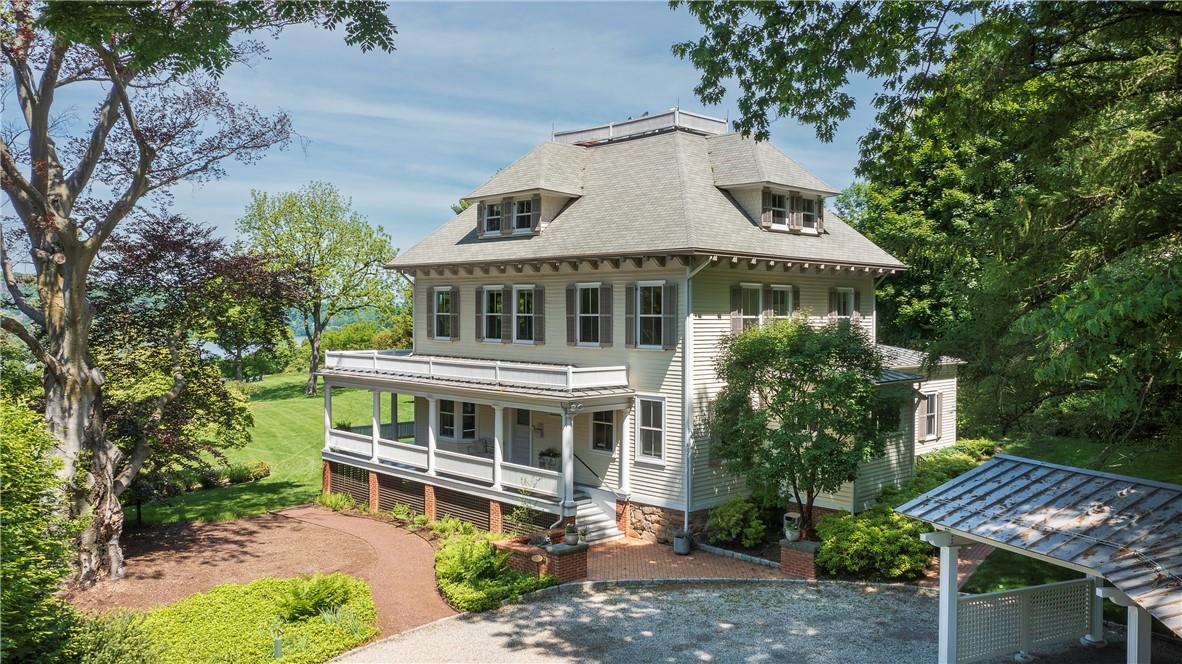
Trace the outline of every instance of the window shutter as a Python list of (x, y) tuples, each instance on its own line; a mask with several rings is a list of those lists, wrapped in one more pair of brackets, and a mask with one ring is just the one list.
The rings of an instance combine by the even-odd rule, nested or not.
[(625, 288), (625, 346), (629, 348), (636, 348), (637, 324), (636, 312), (637, 300), (637, 286), (634, 284), (627, 284)]
[(829, 310), (828, 315), (835, 318), (838, 314), (839, 303), (838, 303), (839, 293), (834, 289), (829, 289)]
[(803, 225), (803, 210), (802, 197), (794, 193), (790, 198), (789, 226), (793, 229), (801, 229)]
[(771, 228), (773, 214), (771, 208), (771, 190), (765, 187), (762, 191), (762, 205), (760, 219), (760, 228), (767, 229)]
[(511, 285), (506, 284), (503, 291), (502, 308), (501, 320), (502, 320), (501, 343), (512, 343), (514, 332), (514, 321), (513, 314), (516, 304), (514, 291)]
[(792, 287), (792, 312), (795, 313), (800, 310), (800, 290), (798, 286), (794, 285)]
[(501, 222), (501, 226), (500, 235), (508, 235), (512, 233), (515, 221), (515, 216), (514, 201), (511, 197), (502, 199)]
[(531, 200), (531, 231), (536, 232), (540, 229), (541, 206), (541, 195), (534, 195)]
[(942, 415), (942, 393), (935, 393), (935, 415), (934, 422), (935, 430), (929, 433), (938, 437), (940, 432)]
[(486, 300), (486, 292), (481, 288), (477, 287), (476, 291), (476, 296), (477, 300), (475, 306), (475, 334), (474, 338), (479, 341), (484, 339), (484, 324)]
[(427, 306), (426, 327), (426, 338), (431, 339), (435, 338), (435, 328), (434, 321), (435, 317), (436, 299), (435, 291), (431, 288), (427, 286), (426, 291)]
[(824, 232), (824, 198), (818, 198), (816, 204), (816, 228), (819, 233)]
[(534, 342), (537, 344), (545, 343), (545, 313), (546, 309), (544, 295), (544, 287), (537, 285), (534, 289)]
[(451, 289), (451, 311), (450, 315), (451, 321), (451, 341), (458, 341), (461, 336), (459, 312), (460, 312), (460, 289), (457, 287)]
[(767, 322), (773, 319), (775, 313), (773, 303), (773, 289), (769, 286), (765, 285), (763, 288), (763, 312), (764, 322)]
[(853, 310), (851, 313), (851, 318), (856, 319), (861, 318), (861, 295), (860, 290), (855, 290), (853, 294)]
[(578, 294), (576, 285), (571, 284), (566, 287), (566, 336), (568, 345), (576, 345), (577, 341), (577, 298)]
[(662, 321), (663, 349), (671, 349), (676, 346), (678, 339), (678, 313), (677, 284), (667, 284), (663, 287), (662, 300)]
[(478, 234), (482, 235), (486, 232), (485, 221), (485, 213), (484, 215), (485, 205), (482, 201), (476, 204), (477, 226)]
[(599, 290), (600, 324), (600, 347), (609, 347), (613, 345), (613, 287), (609, 284), (601, 286)]
[(923, 407), (919, 409), (920, 413), (918, 430), (917, 435), (919, 440), (923, 440), (927, 438), (928, 434), (927, 423), (928, 401), (928, 395), (921, 395), (921, 399)]
[(731, 333), (738, 333), (742, 331), (743, 324), (741, 307), (742, 295), (742, 287), (736, 285), (731, 287), (730, 291), (731, 309)]

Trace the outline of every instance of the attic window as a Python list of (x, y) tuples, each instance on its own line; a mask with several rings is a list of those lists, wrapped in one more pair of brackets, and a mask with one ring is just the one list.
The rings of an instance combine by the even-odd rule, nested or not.
[(784, 230), (788, 229), (788, 199), (787, 195), (780, 193), (772, 193), (769, 197), (769, 208), (771, 215), (771, 221), (772, 227)]
[(486, 204), (484, 207), (484, 228), (486, 233), (499, 233), (501, 229), (502, 217), (502, 208), (501, 204)]
[(817, 219), (816, 208), (817, 202), (814, 198), (802, 198), (802, 228), (814, 230), (817, 228)]
[(521, 200), (515, 202), (515, 213), (513, 223), (513, 231), (528, 231), (532, 230), (533, 200)]

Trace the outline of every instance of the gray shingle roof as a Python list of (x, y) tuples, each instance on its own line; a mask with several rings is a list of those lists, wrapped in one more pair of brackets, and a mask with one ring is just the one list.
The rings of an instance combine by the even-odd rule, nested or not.
[[(471, 207), (398, 256), (390, 265), (398, 268), (459, 263), (525, 261), (576, 256), (613, 256), (646, 253), (706, 253), (900, 268), (904, 265), (832, 214), (826, 215), (824, 236), (763, 231), (728, 194), (716, 186), (709, 151), (712, 138), (676, 131), (589, 147), (547, 144), (532, 151), (531, 164), (516, 168), (523, 158), (476, 191), (491, 195), (494, 190), (541, 182), (548, 188), (573, 188), (570, 179), (582, 154), (582, 193), (537, 235), (480, 240), (476, 236), (476, 208)], [(565, 174), (551, 180), (530, 171), (545, 163)]]
[(835, 194), (839, 193), (790, 157), (768, 143), (749, 140), (738, 134), (717, 135), (707, 138), (709, 155), (713, 166), (715, 184), (720, 187), (767, 183), (792, 188), (796, 187), (824, 193)]
[[(893, 368), (919, 368), (924, 366), (927, 356), (925, 352), (879, 343), (877, 347), (880, 355), (886, 367)], [(948, 356), (941, 356), (939, 365), (956, 364), (964, 364), (962, 360)]]
[(1182, 636), (1182, 486), (999, 454), (992, 459), (897, 508), (896, 512), (970, 538), (1046, 557), (1093, 571), (1106, 579), (1163, 622), (1173, 632)]
[(497, 173), (465, 198), (479, 198), (487, 196), (507, 194), (522, 191), (540, 189), (576, 196), (582, 193), (582, 174), (588, 150), (577, 146), (548, 142), (540, 145)]

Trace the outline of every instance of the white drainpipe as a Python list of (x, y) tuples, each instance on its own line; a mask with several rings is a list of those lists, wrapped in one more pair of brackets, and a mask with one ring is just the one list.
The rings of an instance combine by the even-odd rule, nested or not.
[(711, 263), (706, 259), (696, 267), (687, 266), (685, 281), (685, 309), (682, 370), (683, 377), (683, 456), (685, 501), (683, 529), (688, 532), (692, 502), (693, 455), (694, 451), (693, 428), (693, 410), (692, 406), (693, 390), (693, 347), (692, 280), (695, 275)]

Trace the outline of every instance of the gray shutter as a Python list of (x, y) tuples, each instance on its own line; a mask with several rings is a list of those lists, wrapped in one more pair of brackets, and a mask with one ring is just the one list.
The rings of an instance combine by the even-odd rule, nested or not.
[(662, 345), (664, 349), (671, 349), (676, 346), (678, 339), (678, 315), (677, 284), (667, 284), (663, 287), (662, 300), (662, 333), (663, 341)]
[(795, 313), (800, 310), (800, 290), (798, 286), (794, 285), (792, 287), (792, 312)]
[(830, 289), (828, 292), (828, 297), (829, 301), (828, 308), (829, 308), (828, 315), (835, 318), (838, 314), (838, 292), (834, 289)]
[(506, 284), (503, 288), (501, 321), (502, 319), (501, 340), (502, 343), (512, 343), (514, 332), (514, 320), (513, 313), (516, 305), (514, 292), (511, 285)]
[(576, 285), (571, 284), (566, 287), (566, 336), (568, 345), (576, 345), (577, 339), (577, 298), (578, 294)]
[(824, 231), (824, 198), (818, 198), (816, 204), (816, 228), (819, 234)]
[(927, 425), (927, 409), (928, 401), (927, 396), (921, 394), (921, 400), (922, 408), (918, 409), (919, 413), (917, 433), (917, 436), (920, 441), (925, 440), (928, 434)]
[(512, 233), (514, 213), (512, 198), (502, 198), (501, 223), (500, 235), (507, 235)]
[(450, 314), (451, 322), (451, 341), (458, 341), (461, 336), (459, 312), (460, 314), (460, 289), (454, 286), (451, 291), (451, 303), (452, 309)]
[(533, 232), (537, 232), (540, 228), (541, 206), (541, 195), (534, 195), (531, 200), (531, 228)]
[(769, 286), (765, 285), (763, 288), (763, 314), (765, 322), (770, 321), (774, 316), (774, 308), (772, 300), (773, 289)]
[(795, 229), (801, 229), (803, 225), (803, 210), (802, 197), (794, 193), (790, 198), (789, 204), (790, 208), (789, 215), (789, 227)]
[(534, 289), (534, 342), (537, 344), (545, 343), (545, 312), (546, 310), (544, 292), (544, 287), (537, 285)]
[(636, 316), (637, 296), (637, 286), (634, 284), (627, 284), (625, 288), (625, 346), (629, 348), (635, 348), (637, 344), (637, 320)]
[(764, 229), (769, 229), (772, 225), (771, 192), (767, 187), (762, 190), (762, 205), (760, 219), (760, 227)]
[(486, 293), (481, 287), (477, 287), (475, 291), (476, 295), (475, 312), (475, 334), (474, 339), (479, 341), (484, 339), (484, 326), (486, 299)]
[(435, 336), (435, 329), (434, 324), (436, 301), (435, 291), (430, 287), (426, 288), (427, 309), (426, 324), (426, 339), (433, 339)]
[(600, 322), (600, 347), (609, 347), (613, 345), (613, 287), (609, 284), (601, 286), (599, 290)]
[(485, 223), (485, 206), (484, 202), (479, 202), (475, 205), (477, 217), (477, 227), (478, 235), (482, 235), (486, 232)]
[(851, 318), (857, 319), (861, 318), (861, 295), (860, 290), (855, 289), (853, 295), (853, 310), (851, 313)]
[(731, 309), (731, 333), (737, 333), (742, 331), (742, 325), (743, 325), (741, 308), (742, 294), (742, 287), (736, 285), (731, 287), (730, 291)]

